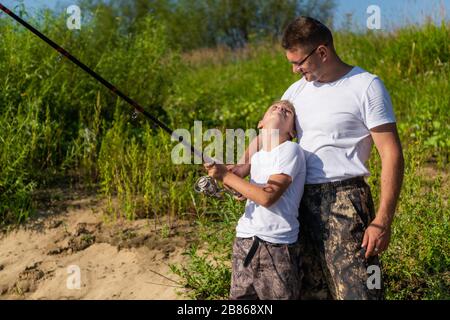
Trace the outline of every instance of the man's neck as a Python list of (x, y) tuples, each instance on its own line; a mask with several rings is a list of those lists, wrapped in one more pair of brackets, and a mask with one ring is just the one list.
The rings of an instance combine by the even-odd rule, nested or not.
[(331, 63), (328, 69), (322, 76), (319, 80), (317, 81), (322, 83), (333, 82), (341, 78), (349, 72), (354, 67), (345, 63), (337, 57), (336, 60)]

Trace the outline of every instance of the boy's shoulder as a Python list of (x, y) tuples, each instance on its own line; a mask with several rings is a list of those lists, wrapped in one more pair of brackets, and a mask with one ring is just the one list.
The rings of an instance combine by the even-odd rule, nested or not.
[(284, 159), (281, 161), (287, 163), (293, 161), (299, 166), (299, 170), (302, 171), (306, 171), (306, 159), (304, 151), (300, 144), (295, 142), (289, 141), (287, 141), (280, 146), (279, 155), (280, 159)]
[(303, 150), (300, 145), (300, 144), (297, 143), (292, 141), (285, 141), (284, 143), (279, 146), (280, 150), (282, 153), (282, 154), (286, 152), (286, 153), (291, 154), (297, 156), (303, 156)]
[(302, 161), (305, 159), (304, 152), (300, 145), (298, 143), (290, 141), (285, 141), (277, 147), (270, 152), (267, 152), (263, 150), (260, 150), (253, 155), (251, 159), (251, 163), (254, 163), (257, 158), (259, 161), (268, 157), (274, 157), (286, 159), (291, 158), (298, 158)]

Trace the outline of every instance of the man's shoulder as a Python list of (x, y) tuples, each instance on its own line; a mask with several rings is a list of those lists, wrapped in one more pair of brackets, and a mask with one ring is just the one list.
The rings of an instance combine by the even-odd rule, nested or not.
[(370, 84), (373, 80), (378, 78), (378, 76), (374, 74), (369, 72), (362, 68), (356, 65), (350, 73), (348, 78), (354, 81), (355, 81), (366, 84)]
[(388, 93), (385, 87), (384, 83), (378, 76), (367, 71), (359, 67), (355, 67), (354, 75), (353, 77), (355, 78), (351, 87), (355, 88), (358, 92), (364, 91), (366, 96), (369, 100), (373, 97), (377, 97), (381, 96), (388, 95)]
[(302, 77), (302, 78), (296, 81), (292, 84), (289, 87), (285, 92), (282, 97), (282, 100), (288, 100), (292, 101), (296, 95), (297, 94), (301, 91), (302, 88), (306, 85), (306, 81), (304, 77)]
[(303, 77), (293, 83), (291, 84), (290, 88), (295, 88), (300, 86), (306, 83), (307, 82), (305, 78)]
[(304, 87), (307, 83), (306, 79), (304, 78), (306, 77), (303, 77), (293, 83), (290, 87), (290, 89), (293, 88), (291, 89), (298, 90), (300, 88)]

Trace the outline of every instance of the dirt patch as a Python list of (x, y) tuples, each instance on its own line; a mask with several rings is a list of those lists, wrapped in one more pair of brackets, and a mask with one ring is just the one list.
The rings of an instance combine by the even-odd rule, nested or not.
[(420, 175), (423, 179), (424, 183), (421, 188), (420, 192), (424, 194), (432, 192), (434, 187), (435, 189), (437, 184), (441, 190), (442, 196), (443, 201), (444, 199), (444, 204), (448, 205), (448, 201), (450, 192), (450, 176), (448, 171), (441, 169), (434, 165), (429, 164), (418, 169), (416, 174)]
[(0, 238), (0, 299), (177, 299), (185, 297), (176, 275), (170, 272), (170, 264), (183, 263), (185, 258), (183, 254), (189, 244), (193, 241), (195, 233), (192, 222), (171, 219), (171, 225), (167, 226), (162, 219), (143, 219), (132, 221), (118, 219), (109, 223), (103, 214), (104, 204), (91, 195), (78, 198), (72, 199), (57, 198), (53, 204), (43, 209), (25, 225), (2, 232)]
[(47, 278), (51, 277), (53, 270), (48, 270), (50, 271), (45, 272), (40, 268), (41, 262), (36, 262), (31, 265), (26, 267), (23, 271), (19, 273), (17, 280), (13, 285), (8, 287), (8, 293), (14, 295), (24, 295), (25, 293), (32, 292), (36, 291), (37, 285), (38, 287), (39, 282), (44, 280)]

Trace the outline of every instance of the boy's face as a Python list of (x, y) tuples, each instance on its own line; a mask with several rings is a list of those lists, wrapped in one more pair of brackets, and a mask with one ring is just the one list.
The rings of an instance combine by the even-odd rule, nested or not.
[(286, 134), (291, 136), (291, 138), (295, 137), (295, 110), (290, 106), (283, 103), (276, 103), (269, 107), (265, 114), (263, 118), (259, 123), (258, 128), (271, 129), (280, 129), (280, 135)]

